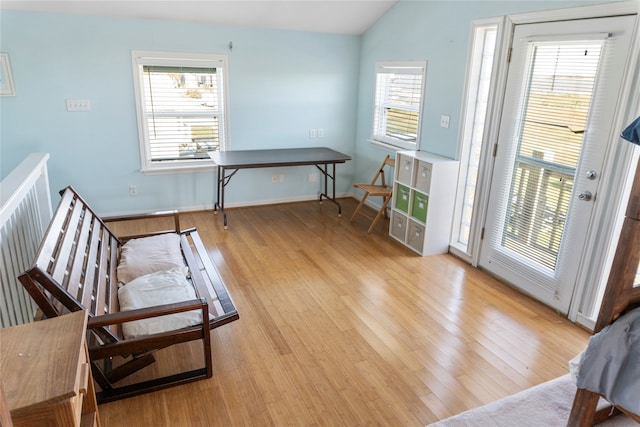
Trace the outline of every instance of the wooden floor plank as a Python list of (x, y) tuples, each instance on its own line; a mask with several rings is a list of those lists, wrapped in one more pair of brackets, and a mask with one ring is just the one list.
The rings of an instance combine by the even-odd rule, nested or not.
[[(589, 333), (560, 316), (556, 312), (451, 255), (420, 257), (385, 234), (388, 221), (368, 235), (369, 221), (362, 216), (352, 223), (348, 220), (357, 202), (342, 198), (343, 218), (338, 218), (333, 203), (308, 202), (228, 209), (229, 229), (224, 231), (221, 215), (206, 211), (181, 214), (182, 228), (196, 226), (240, 313), (240, 320), (211, 331), (214, 376), (210, 379), (99, 406), (102, 426), (148, 425), (161, 426), (421, 426), (566, 374), (568, 361), (585, 347)], [(175, 369), (199, 351), (190, 347), (161, 361), (171, 366), (150, 369), (154, 374), (165, 369)], [(153, 230), (158, 224), (117, 224), (119, 234)]]

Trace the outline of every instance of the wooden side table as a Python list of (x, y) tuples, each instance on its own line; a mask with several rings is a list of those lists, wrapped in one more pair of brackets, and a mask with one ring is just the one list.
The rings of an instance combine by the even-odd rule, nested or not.
[(0, 380), (6, 403), (15, 427), (26, 426), (100, 426), (95, 393), (86, 344), (87, 313), (83, 310), (63, 316), (8, 328), (0, 329)]

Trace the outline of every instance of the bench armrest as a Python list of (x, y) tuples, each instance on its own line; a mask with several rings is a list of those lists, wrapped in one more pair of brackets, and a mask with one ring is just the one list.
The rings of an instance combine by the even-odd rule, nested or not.
[(194, 335), (205, 340), (205, 348), (210, 348), (210, 323), (206, 320), (209, 316), (208, 305), (204, 299), (198, 299), (146, 308), (131, 310), (91, 317), (88, 320), (87, 329), (96, 329), (130, 321), (194, 310), (198, 309), (202, 310), (202, 323), (189, 328), (160, 332), (136, 337), (116, 342), (101, 343), (97, 345), (89, 345), (90, 358), (99, 360), (104, 358), (126, 354), (143, 353), (150, 350), (154, 351), (178, 343), (193, 340)]
[(190, 300), (181, 302), (130, 310), (90, 317), (87, 324), (87, 328), (90, 329), (125, 323), (127, 322), (183, 312), (199, 309), (203, 311), (203, 319), (208, 319), (208, 305), (205, 298)]

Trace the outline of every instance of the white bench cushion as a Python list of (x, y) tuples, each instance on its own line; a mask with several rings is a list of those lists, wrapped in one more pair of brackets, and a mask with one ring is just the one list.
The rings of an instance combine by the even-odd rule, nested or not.
[[(179, 267), (166, 271), (162, 271), (145, 275), (135, 279), (118, 289), (118, 296), (121, 311), (143, 308), (196, 299), (196, 293), (185, 277), (186, 267)], [(179, 313), (155, 317), (122, 324), (124, 337), (128, 339), (139, 336), (170, 331), (202, 323), (202, 314), (200, 310)]]
[(166, 271), (176, 267), (184, 267), (185, 265), (182, 255), (180, 245), (180, 235), (173, 233), (168, 233), (159, 235), (129, 240), (121, 248), (120, 258), (117, 269), (118, 282), (122, 285), (127, 283), (143, 275), (160, 271)]

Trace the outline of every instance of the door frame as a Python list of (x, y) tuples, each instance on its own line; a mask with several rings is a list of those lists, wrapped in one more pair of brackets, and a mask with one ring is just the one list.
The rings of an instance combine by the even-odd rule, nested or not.
[[(487, 216), (490, 188), (494, 166), (493, 148), (497, 141), (504, 100), (509, 65), (507, 61), (516, 25), (626, 15), (636, 15), (634, 34), (630, 45), (631, 53), (625, 71), (612, 129), (620, 129), (637, 117), (640, 106), (640, 101), (630, 95), (640, 91), (640, 0), (597, 5), (511, 15), (504, 17), (504, 27), (498, 30), (502, 37), (497, 41), (496, 54), (498, 61), (495, 68), (496, 78), (495, 96), (487, 113), (486, 132), (480, 167), (481, 176), (476, 191), (479, 208), (473, 221), (481, 226), (474, 226), (470, 237), (471, 265), (478, 266), (482, 235)], [(606, 199), (594, 211), (575, 287), (567, 317), (588, 328), (593, 328), (590, 310), (593, 304), (598, 287), (610, 268), (611, 255), (610, 250), (615, 244), (609, 245), (620, 232), (616, 224), (617, 212), (606, 207), (619, 206), (624, 202), (625, 189), (624, 183), (631, 168), (634, 148), (631, 144), (619, 144), (619, 133), (612, 132), (607, 142), (609, 148), (603, 167), (603, 171), (618, 171), (602, 174), (600, 195)]]

